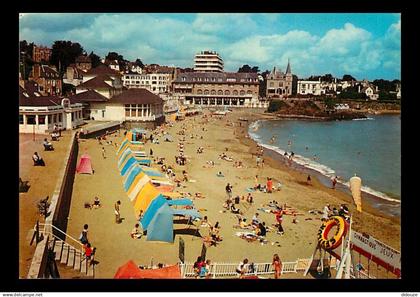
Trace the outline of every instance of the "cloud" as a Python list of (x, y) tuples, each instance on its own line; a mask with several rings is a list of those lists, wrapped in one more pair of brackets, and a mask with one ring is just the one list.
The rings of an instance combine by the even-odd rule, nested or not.
[(349, 21), (343, 25), (338, 25), (322, 32), (299, 29), (297, 25), (286, 31), (278, 21), (282, 19), (280, 14), (189, 14), (184, 18), (179, 14), (148, 14), (139, 13), (135, 14), (26, 14), (20, 19), (19, 30), (20, 38), (50, 46), (55, 40), (69, 40), (80, 43), (87, 52), (93, 51), (104, 57), (109, 51), (115, 51), (123, 55), (126, 59), (133, 60), (139, 57), (146, 63), (172, 64), (182, 67), (192, 67), (194, 54), (203, 50), (216, 50), (225, 61), (225, 71), (235, 71), (244, 64), (259, 66), (260, 70), (271, 69), (275, 66), (284, 70), (290, 57), (293, 72), (302, 78), (312, 75), (331, 73), (337, 76), (348, 74), (358, 77), (375, 77), (393, 78), (400, 75), (401, 29), (401, 20), (400, 16), (382, 32), (382, 36), (378, 36)]

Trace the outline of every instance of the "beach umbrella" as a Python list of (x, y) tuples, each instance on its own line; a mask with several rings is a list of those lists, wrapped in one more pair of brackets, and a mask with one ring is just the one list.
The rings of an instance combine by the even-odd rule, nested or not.
[(361, 212), (362, 210), (361, 191), (361, 182), (362, 182), (360, 177), (356, 176), (356, 174), (350, 179), (349, 184), (350, 182), (350, 189), (355, 203), (358, 211)]

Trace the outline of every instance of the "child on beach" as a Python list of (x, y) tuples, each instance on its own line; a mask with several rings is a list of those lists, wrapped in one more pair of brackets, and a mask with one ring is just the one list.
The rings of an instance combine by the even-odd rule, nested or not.
[(139, 229), (139, 225), (138, 223), (136, 224), (135, 225), (131, 232), (131, 238), (135, 239), (139, 239), (143, 236), (142, 235), (139, 230), (138, 227)]
[(272, 265), (274, 266), (274, 272), (275, 270), (274, 277), (276, 279), (278, 279), (280, 277), (282, 268), (282, 263), (278, 255), (279, 254), (274, 254), (273, 257)]

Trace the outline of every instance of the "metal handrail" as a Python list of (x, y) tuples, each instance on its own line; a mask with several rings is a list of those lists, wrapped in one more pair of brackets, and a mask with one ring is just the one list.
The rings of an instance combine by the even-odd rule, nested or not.
[[(52, 228), (56, 230), (62, 234), (66, 236), (66, 238), (69, 238), (78, 244), (83, 251), (83, 244), (79, 242), (80, 241), (76, 239), (66, 233), (60, 229), (55, 226), (51, 224), (39, 223), (40, 226), (44, 226), (44, 232), (46, 232), (46, 228), (47, 226), (51, 226)], [(57, 235), (51, 234), (55, 237), (59, 237)]]

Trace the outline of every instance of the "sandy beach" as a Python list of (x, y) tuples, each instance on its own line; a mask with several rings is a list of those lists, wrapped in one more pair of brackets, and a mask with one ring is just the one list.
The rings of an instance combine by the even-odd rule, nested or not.
[[(165, 157), (167, 163), (175, 168), (176, 177), (182, 180), (182, 169), (187, 171), (190, 181), (184, 183), (174, 191), (194, 194), (200, 192), (205, 198), (193, 198), (195, 207), (214, 224), (218, 221), (222, 227), (220, 233), (224, 240), (215, 247), (207, 247), (207, 258), (215, 262), (238, 263), (246, 257), (252, 262), (271, 262), (273, 253), (278, 253), (283, 261), (294, 261), (300, 258), (310, 258), (315, 247), (317, 232), (321, 224), (321, 214), (309, 214), (309, 210), (321, 210), (327, 203), (337, 207), (342, 203), (347, 203), (353, 216), (353, 228), (360, 232), (365, 232), (371, 235), (396, 249), (400, 249), (400, 225), (398, 220), (380, 215), (373, 209), (364, 205), (364, 213), (357, 213), (349, 195), (326, 187), (313, 178), (311, 186), (306, 184), (306, 175), (291, 169), (264, 153), (264, 168), (257, 167), (253, 154), (257, 145), (247, 137), (247, 126), (244, 121), (239, 127), (238, 117), (247, 118), (249, 122), (264, 115), (247, 111), (236, 111), (220, 118), (214, 117), (203, 119), (203, 115), (188, 117), (183, 121), (175, 122), (173, 127), (165, 126), (164, 131), (173, 136), (175, 142), (164, 142), (161, 136), (159, 144), (146, 143), (144, 150), (148, 153), (152, 148), (154, 157)], [(174, 224), (175, 238), (173, 244), (147, 241), (145, 236), (138, 240), (132, 239), (129, 234), (136, 222), (133, 207), (123, 189), (122, 180), (118, 170), (115, 142), (120, 143), (124, 138), (122, 131), (107, 138), (114, 144), (104, 144), (106, 158), (102, 158), (102, 146), (94, 139), (80, 140), (79, 158), (86, 151), (91, 157), (94, 170), (94, 175), (76, 175), (67, 233), (77, 239), (85, 223), (89, 224), (89, 239), (97, 249), (96, 259), (99, 263), (95, 269), (95, 278), (112, 278), (118, 268), (131, 259), (140, 266), (160, 263), (171, 264), (178, 262), (178, 246), (180, 236), (185, 242), (185, 254), (186, 262), (194, 262), (201, 251), (203, 240), (198, 236), (194, 236), (194, 229), (184, 224)], [(280, 181), (282, 185), (281, 190), (271, 193), (253, 192), (254, 203), (250, 204), (243, 200), (237, 206), (248, 220), (257, 212), (266, 225), (274, 228), (275, 218), (274, 214), (257, 211), (262, 205), (274, 200), (298, 210), (297, 223), (292, 223), (293, 216), (288, 215), (284, 216), (283, 226), (286, 233), (282, 236), (273, 231), (267, 233), (268, 243), (248, 242), (234, 234), (241, 230), (232, 228), (238, 221), (236, 215), (224, 210), (222, 205), (226, 198), (225, 187), (228, 182), (233, 186), (233, 197), (247, 195), (247, 188), (254, 186), (255, 175), (259, 176), (260, 183), (265, 184), (266, 177), (272, 177), (275, 185)], [(178, 154), (177, 145), (181, 136), (177, 135), (182, 128), (186, 128), (184, 153), (188, 160), (185, 166), (176, 165), (174, 156)], [(95, 196), (100, 197), (103, 205), (100, 209), (84, 209), (84, 202), (92, 202)], [(115, 223), (114, 204), (117, 200), (121, 201), (121, 213), (124, 220), (120, 225)], [(217, 158), (224, 152), (234, 160), (230, 162)], [(199, 235), (208, 236), (208, 228), (200, 227)], [(206, 161), (215, 161), (215, 167), (206, 168)], [(241, 161), (244, 167), (238, 168), (233, 166), (235, 161)], [(286, 274), (283, 278), (296, 278), (301, 276), (294, 274)], [(201, 146), (205, 151), (200, 155), (196, 151)], [(220, 170), (225, 177), (216, 176)]]

